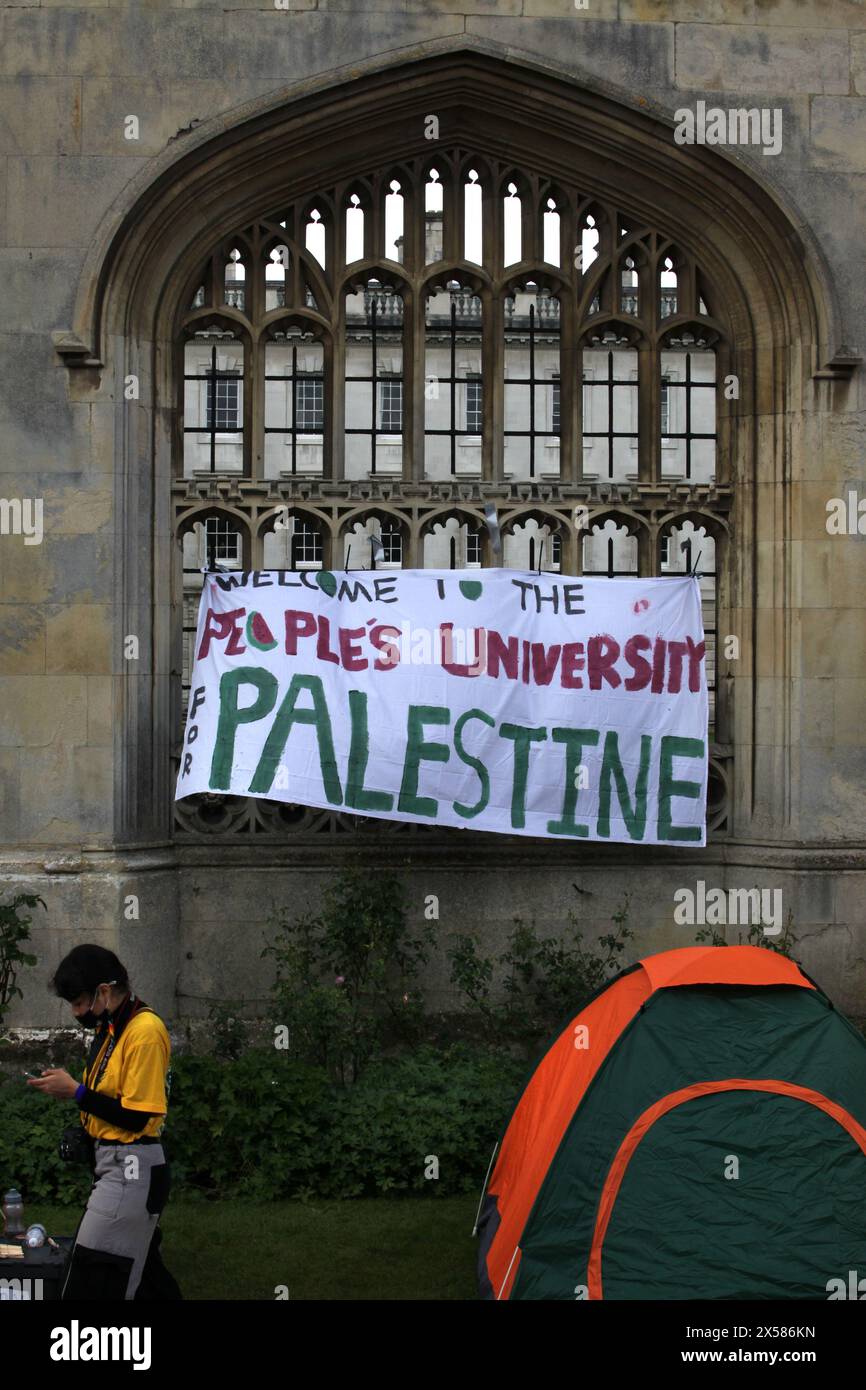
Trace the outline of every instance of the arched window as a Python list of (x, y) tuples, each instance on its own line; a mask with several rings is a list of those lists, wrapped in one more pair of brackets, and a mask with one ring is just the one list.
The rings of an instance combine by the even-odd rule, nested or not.
[[(724, 686), (715, 679), (715, 645), (727, 563), (733, 444), (720, 386), (735, 359), (735, 336), (711, 267), (632, 210), (543, 166), (515, 168), (482, 148), (441, 144), (434, 153), (346, 171), (344, 181), (283, 199), (268, 216), (225, 228), (217, 244), (205, 247), (177, 314), (176, 526), (184, 529), (193, 503), (212, 510), (184, 539), (183, 626), (188, 630), (204, 563), (297, 568), (475, 567), (497, 563), (535, 571), (611, 576), (692, 572), (702, 584), (715, 735), (727, 729)], [(504, 548), (494, 554), (483, 519), (485, 499), (497, 505)], [(281, 504), (290, 519), (282, 528), (261, 520)], [(309, 820), (281, 815), (270, 822), (281, 832)], [(247, 516), (246, 536), (239, 536), (237, 515)], [(313, 506), (317, 520), (295, 509)]]

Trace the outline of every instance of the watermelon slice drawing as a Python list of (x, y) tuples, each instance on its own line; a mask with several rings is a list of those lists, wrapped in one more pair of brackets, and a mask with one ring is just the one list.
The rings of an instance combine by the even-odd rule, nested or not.
[(246, 626), (246, 636), (248, 643), (257, 649), (262, 651), (273, 650), (277, 645), (277, 641), (273, 636), (267, 623), (261, 614), (254, 611), (248, 616)]

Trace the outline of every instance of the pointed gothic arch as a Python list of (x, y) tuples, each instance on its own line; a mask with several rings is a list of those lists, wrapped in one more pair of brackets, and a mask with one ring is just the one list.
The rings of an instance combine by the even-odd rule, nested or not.
[[(851, 369), (839, 356), (835, 296), (823, 261), (807, 230), (740, 162), (715, 150), (674, 144), (670, 119), (578, 84), (565, 74), (465, 38), (408, 61), (377, 61), (349, 82), (334, 75), (253, 105), (242, 115), (207, 122), (179, 152), (165, 152), (131, 185), (97, 240), (83, 271), (71, 331), (56, 334), (57, 351), (75, 373), (69, 390), (109, 392), (116, 399), (118, 648), (132, 613), (149, 638), (149, 669), (120, 683), (116, 753), (116, 827), (119, 840), (168, 838), (172, 792), (168, 675), (172, 660), (172, 598), (162, 557), (171, 531), (169, 493), (174, 469), (177, 317), (203, 256), (232, 230), (272, 218), (279, 207), (312, 207), (319, 189), (333, 190), (330, 245), (340, 244), (343, 194), (370, 176), (369, 217), (379, 218), (382, 176), (432, 161), (423, 116), (437, 111), (442, 149), (478, 153), (487, 180), (493, 167), (525, 171), (524, 198), (556, 188), (564, 217), (601, 209), (612, 225), (626, 212), (645, 283), (654, 283), (658, 258), (675, 245), (679, 265), (701, 265), (739, 391), (722, 420), (720, 434), (737, 483), (723, 516), (735, 538), (721, 603), (742, 625), (743, 644), (754, 653), (758, 639), (758, 507), (772, 541), (787, 539), (788, 515), (765, 504), (764, 479), (783, 485), (796, 467), (795, 444), (780, 431), (761, 435), (762, 423), (799, 406), (818, 380)], [(502, 500), (543, 501), (566, 520), (582, 497), (614, 507), (636, 502), (635, 487), (593, 497), (573, 475), (525, 490), (493, 477), (492, 457), (501, 445), (501, 407), (495, 403), (481, 483), (498, 485)], [(745, 750), (734, 776), (739, 829), (746, 834), (755, 799), (756, 682), (746, 680), (733, 727), (733, 743)], [(417, 217), (407, 216), (402, 270), (417, 295), (439, 273), (424, 262)], [(640, 318), (604, 306), (604, 275), (616, 276), (617, 240), (609, 238), (610, 267), (596, 267), (600, 329), (623, 325), (640, 336)], [(718, 483), (684, 497), (681, 488), (660, 489), (649, 523), (719, 497)], [(478, 483), (429, 484), (423, 505), (461, 501), (482, 508)], [(456, 255), (461, 197), (453, 198), (442, 250), (466, 279), (479, 271)], [(232, 508), (240, 499), (238, 479), (214, 478), (201, 488), (200, 500)], [(563, 402), (562, 449), (574, 451), (580, 428), (579, 391)], [(416, 487), (425, 445), (420, 396), (408, 421)], [(354, 499), (394, 506), (400, 483), (374, 481)], [(515, 277), (500, 255), (500, 210), (493, 206), (494, 288)], [(535, 212), (523, 209), (530, 261), (543, 271)], [(325, 297), (340, 302), (335, 255), (317, 274)], [(657, 375), (643, 381), (649, 419), (658, 417), (661, 387)], [(789, 759), (773, 813), (781, 824), (791, 797)], [(790, 711), (775, 710), (777, 742), (789, 745)], [(563, 372), (579, 348), (574, 332), (563, 326)], [(140, 393), (132, 408), (123, 402), (123, 381), (135, 375)], [(320, 505), (315, 486), (306, 480), (293, 495)], [(407, 501), (404, 511), (417, 535), (419, 504)], [(286, 217), (286, 233), (297, 246), (304, 230)], [(336, 534), (345, 505), (334, 502), (331, 525)], [(332, 429), (341, 427), (340, 405), (334, 392)], [(407, 212), (418, 203), (418, 191), (405, 188)], [(640, 239), (634, 229), (646, 226), (656, 240)], [(782, 633), (784, 660), (790, 665), (790, 640)], [(424, 351), (417, 332), (408, 355)], [(287, 499), (285, 487), (261, 507)]]

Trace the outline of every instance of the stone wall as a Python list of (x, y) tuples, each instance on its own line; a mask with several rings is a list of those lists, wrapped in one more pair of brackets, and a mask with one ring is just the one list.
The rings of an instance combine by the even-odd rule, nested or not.
[[(44, 541), (28, 546), (23, 535), (0, 535), (0, 891), (40, 891), (50, 911), (34, 937), (40, 961), (10, 1019), (17, 1024), (60, 1023), (63, 1012), (44, 991), (46, 969), (80, 939), (111, 942), (131, 967), (141, 992), (169, 1017), (200, 1012), (200, 995), (266, 992), (257, 947), (273, 903), (313, 901), (326, 868), (285, 854), (267, 865), (220, 865), (217, 854), (186, 863), (166, 844), (123, 846), (116, 833), (118, 688), (129, 677), (118, 662), (117, 467), (121, 421), (115, 379), (87, 367), (72, 371), (56, 348), (73, 329), (85, 261), (130, 187), (185, 142), (231, 126), (233, 111), (276, 102), (307, 79), (342, 69), (347, 80), (382, 61), (471, 46), (563, 73), (609, 100), (668, 119), (684, 105), (767, 106), (781, 110), (785, 141), (775, 157), (750, 147), (724, 152), (782, 207), (822, 271), (821, 295), (829, 334), (824, 361), (800, 364), (795, 354), (773, 367), (810, 380), (801, 397), (793, 389), (790, 414), (765, 421), (765, 437), (786, 436), (797, 464), (790, 484), (763, 474), (764, 511), (784, 510), (786, 541), (775, 531), (757, 539), (758, 607), (772, 610), (794, 595), (780, 621), (788, 657), (773, 643), (760, 652), (756, 704), (770, 715), (785, 684), (791, 695), (788, 725), (757, 759), (771, 784), (787, 739), (794, 773), (788, 818), (757, 813), (737, 843), (687, 862), (590, 860), (582, 886), (593, 885), (586, 923), (605, 927), (609, 907), (627, 884), (640, 902), (641, 951), (691, 943), (694, 934), (673, 924), (673, 888), (701, 878), (727, 886), (780, 885), (793, 910), (804, 963), (851, 1013), (866, 1015), (866, 931), (863, 884), (866, 537), (827, 535), (826, 500), (865, 490), (863, 370), (842, 360), (862, 351), (866, 302), (862, 232), (866, 210), (866, 7), (858, 0), (591, 0), (580, 10), (569, 0), (289, 0), (288, 10), (263, 3), (14, 3), (0, 2), (0, 496), (43, 500)], [(575, 869), (538, 859), (523, 867), (509, 854), (508, 867), (464, 861), (411, 870), (412, 892), (440, 894), (443, 930), (470, 923), (493, 943), (518, 909), (552, 926), (565, 920)], [(441, 962), (430, 979), (442, 1003), (448, 994)], [(138, 921), (123, 915), (130, 893), (142, 901)], [(139, 139), (124, 138), (128, 115), (139, 117)]]

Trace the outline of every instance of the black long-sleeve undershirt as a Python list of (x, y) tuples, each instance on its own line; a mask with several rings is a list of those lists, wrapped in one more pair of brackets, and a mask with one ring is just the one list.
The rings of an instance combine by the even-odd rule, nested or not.
[(122, 1106), (119, 1100), (86, 1087), (80, 1100), (75, 1101), (79, 1109), (90, 1113), (120, 1129), (135, 1132), (143, 1131), (148, 1121), (158, 1112), (147, 1112)]

